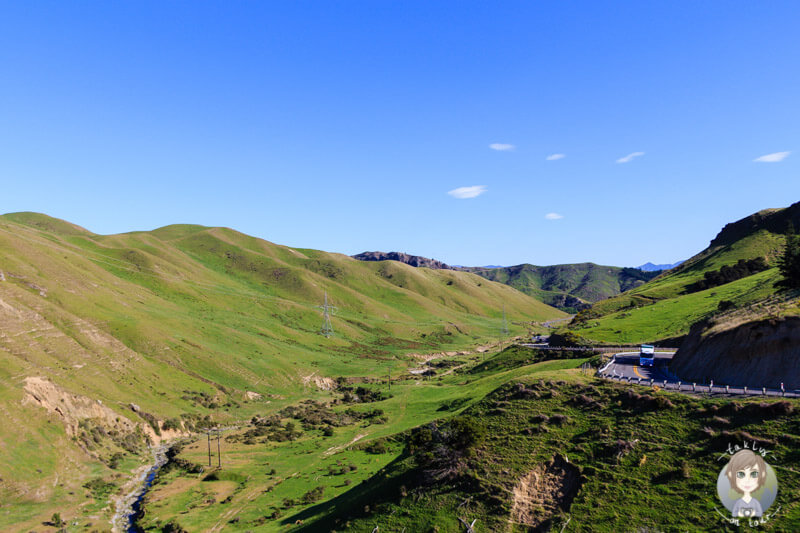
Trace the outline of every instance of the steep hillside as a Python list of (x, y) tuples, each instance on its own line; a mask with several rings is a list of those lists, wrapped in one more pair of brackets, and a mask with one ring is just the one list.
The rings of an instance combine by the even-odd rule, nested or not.
[(744, 306), (774, 294), (779, 275), (774, 265), (785, 243), (784, 233), (790, 221), (796, 225), (800, 223), (800, 204), (793, 204), (790, 208), (765, 210), (725, 226), (706, 249), (677, 267), (638, 287), (614, 297), (598, 302), (575, 318), (569, 328), (588, 340), (611, 342), (639, 342), (663, 340), (686, 335), (692, 323), (706, 318), (719, 310)]
[(800, 319), (796, 292), (785, 301), (767, 302), (750, 308), (724, 314), (694, 325), (670, 364), (670, 369), (687, 380), (706, 381), (713, 379), (715, 383), (738, 386), (778, 388), (780, 383), (784, 383), (786, 390), (800, 389), (800, 351), (796, 348), (800, 343)]
[(573, 313), (586, 308), (592, 303), (618, 294), (622, 292), (639, 286), (658, 274), (634, 269), (598, 265), (591, 263), (546, 266), (537, 266), (529, 264), (490, 269), (474, 267), (469, 267), (464, 269), (491, 280), (507, 284), (549, 304)]
[[(510, 321), (525, 322), (560, 317), (564, 314), (511, 288), (465, 272), (418, 269), (399, 263), (364, 263), (342, 255), (280, 246), (227, 229), (187, 225), (170, 226), (153, 231), (101, 236), (65, 222), (32, 212), (0, 216), (0, 407), (3, 413), (0, 442), (7, 452), (0, 460), (0, 529), (31, 530), (57, 510), (85, 521), (109, 519), (102, 494), (87, 497), (82, 485), (92, 477), (118, 486), (131, 468), (145, 459), (145, 442), (251, 417), (254, 413), (325, 393), (317, 389), (336, 377), (383, 375), (408, 363), (405, 353), (462, 349), (498, 338), (504, 304)], [(336, 308), (333, 315), (334, 338), (320, 336), (321, 306), (325, 293)]]

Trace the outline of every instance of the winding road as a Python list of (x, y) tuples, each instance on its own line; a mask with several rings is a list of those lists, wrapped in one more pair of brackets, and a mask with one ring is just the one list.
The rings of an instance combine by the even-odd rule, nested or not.
[(613, 355), (611, 360), (598, 371), (598, 376), (612, 380), (650, 386), (657, 386), (665, 390), (673, 390), (691, 394), (696, 393), (710, 394), (722, 396), (741, 395), (749, 396), (800, 397), (800, 390), (781, 390), (779, 383), (775, 388), (757, 388), (710, 383), (698, 383), (684, 381), (669, 371), (668, 365), (675, 352), (655, 352), (654, 367), (643, 367), (639, 365), (639, 352), (621, 352)]

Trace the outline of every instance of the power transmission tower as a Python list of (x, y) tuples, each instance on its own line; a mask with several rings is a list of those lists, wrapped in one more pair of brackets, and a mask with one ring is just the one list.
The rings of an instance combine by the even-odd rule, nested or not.
[(336, 307), (328, 305), (327, 292), (325, 292), (324, 301), (324, 305), (318, 307), (323, 309), (323, 324), (321, 330), (321, 334), (327, 338), (333, 336), (334, 332), (330, 318), (332, 311), (336, 309)]

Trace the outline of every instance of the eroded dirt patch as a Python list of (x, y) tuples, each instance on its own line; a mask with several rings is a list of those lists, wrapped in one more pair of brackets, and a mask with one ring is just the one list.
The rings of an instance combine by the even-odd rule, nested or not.
[(59, 416), (63, 420), (68, 436), (77, 436), (79, 421), (86, 419), (101, 420), (106, 427), (127, 433), (135, 430), (136, 425), (126, 418), (121, 416), (111, 409), (105, 406), (99, 401), (67, 392), (45, 378), (36, 376), (32, 376), (25, 379), (25, 390), (27, 395), (23, 403), (30, 403), (44, 408), (50, 412)]
[(155, 433), (154, 429), (148, 424), (142, 422), (136, 423), (106, 406), (99, 400), (94, 400), (85, 396), (70, 393), (47, 379), (38, 375), (25, 378), (25, 388), (26, 395), (22, 403), (37, 405), (56, 415), (63, 421), (68, 436), (74, 437), (79, 435), (79, 427), (82, 421), (91, 420), (100, 425), (107, 431), (116, 431), (122, 434), (140, 433), (147, 437), (151, 443), (156, 444), (189, 435), (187, 431), (164, 428), (161, 420), (154, 421), (159, 425), (160, 435)]
[(316, 373), (312, 373), (311, 375), (301, 377), (304, 386), (308, 386), (313, 382), (314, 385), (321, 390), (334, 390), (338, 387), (336, 381), (331, 378), (317, 375)]
[(562, 456), (557, 454), (547, 463), (538, 466), (521, 478), (513, 490), (514, 501), (511, 513), (512, 522), (531, 526), (535, 531), (544, 530), (553, 516), (558, 510), (567, 511), (580, 487), (580, 475), (579, 470)]

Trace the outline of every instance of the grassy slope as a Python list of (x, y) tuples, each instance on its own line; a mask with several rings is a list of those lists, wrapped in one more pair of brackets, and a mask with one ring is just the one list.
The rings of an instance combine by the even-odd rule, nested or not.
[(678, 267), (641, 286), (615, 297), (596, 303), (586, 314), (588, 320), (577, 325), (573, 324), (568, 327), (585, 338), (597, 342), (617, 342), (636, 343), (676, 337), (687, 333), (691, 324), (706, 317), (715, 312), (721, 300), (730, 300), (741, 307), (775, 293), (774, 284), (779, 278), (776, 268), (720, 286), (695, 293), (685, 294), (687, 286), (703, 278), (705, 272), (718, 270), (725, 265), (731, 265), (742, 259), (764, 257), (773, 264), (784, 243), (784, 237), (764, 230), (759, 230), (728, 245), (709, 248)]
[[(536, 391), (536, 397), (519, 398), (509, 383), (465, 411), (487, 426), (487, 439), (478, 449), (466, 474), (466, 482), (425, 486), (411, 457), (395, 450), (390, 463), (362, 485), (315, 509), (318, 517), (308, 517), (300, 532), (344, 531), (369, 532), (377, 525), (381, 531), (463, 532), (457, 518), (477, 519), (476, 531), (529, 531), (510, 522), (514, 486), (526, 474), (559, 453), (580, 471), (582, 485), (568, 511), (557, 511), (549, 517), (549, 527), (565, 532), (624, 531), (740, 531), (720, 519), (714, 508), (722, 508), (716, 496), (716, 482), (728, 444), (740, 445), (754, 434), (771, 453), (766, 460), (775, 468), (780, 486), (776, 503), (768, 512), (781, 511), (764, 527), (764, 531), (795, 531), (800, 521), (799, 487), (800, 475), (793, 466), (799, 458), (796, 415), (777, 412), (757, 400), (715, 400), (661, 392), (648, 399), (649, 389), (612, 384), (573, 373), (560, 374), (561, 382), (540, 382), (535, 373), (519, 382)], [(539, 422), (534, 416), (566, 415), (565, 423)], [(794, 413), (800, 404), (792, 401)]]
[(762, 299), (774, 293), (773, 285), (779, 278), (776, 268), (711, 289), (682, 296), (660, 300), (652, 304), (638, 308), (618, 311), (596, 319), (589, 319), (582, 328), (574, 329), (581, 336), (598, 342), (635, 344), (675, 337), (687, 334), (692, 324), (709, 316), (716, 312), (720, 301), (725, 300), (741, 305)]
[[(529, 321), (560, 317), (564, 314), (512, 289), (463, 272), (431, 271), (394, 263), (365, 263), (337, 254), (279, 246), (226, 229), (183, 225), (121, 235), (99, 236), (65, 222), (31, 212), (0, 216), (0, 268), (7, 277), (0, 287), (3, 328), (0, 337), (0, 404), (4, 417), (0, 438), (4, 449), (15, 451), (0, 458), (0, 527), (34, 528), (59, 509), (65, 517), (100, 520), (108, 514), (75, 510), (87, 498), (81, 482), (92, 476), (123, 477), (87, 455), (70, 440), (59, 420), (38, 407), (22, 404), (24, 377), (44, 376), (66, 391), (95, 399), (135, 422), (142, 422), (127, 406), (132, 402), (161, 419), (185, 414), (208, 415), (219, 421), (242, 419), (264, 410), (264, 403), (246, 401), (245, 391), (254, 391), (272, 399), (271, 409), (318, 391), (301, 387), (301, 377), (314, 373), (329, 377), (381, 374), (404, 361), (405, 352), (465, 348), (495, 338), (501, 326), (503, 303), (511, 321)], [(317, 334), (321, 323), (319, 308), (325, 291), (338, 308), (333, 320), (336, 336), (328, 340)], [(190, 397), (203, 392), (227, 408), (209, 409)], [(94, 453), (102, 460), (121, 449), (104, 441)], [(134, 458), (127, 454), (122, 466), (135, 464)]]

